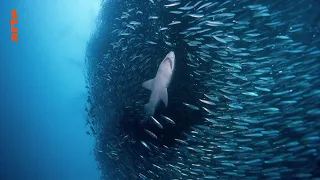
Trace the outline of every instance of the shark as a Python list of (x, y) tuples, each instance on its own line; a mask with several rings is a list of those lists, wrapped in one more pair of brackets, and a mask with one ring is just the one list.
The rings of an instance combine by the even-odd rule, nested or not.
[(156, 108), (161, 100), (165, 105), (167, 108), (168, 104), (168, 93), (167, 88), (169, 87), (172, 77), (174, 71), (175, 61), (175, 55), (173, 51), (170, 51), (162, 61), (159, 66), (156, 74), (154, 78), (144, 82), (142, 84), (143, 87), (150, 90), (151, 92), (150, 98), (148, 103), (144, 105), (144, 109), (147, 115), (153, 116), (155, 112)]

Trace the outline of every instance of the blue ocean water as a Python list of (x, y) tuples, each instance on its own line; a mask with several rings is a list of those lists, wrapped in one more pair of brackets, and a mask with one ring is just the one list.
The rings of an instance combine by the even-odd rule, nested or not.
[[(100, 1), (84, 0), (70, 0), (64, 1), (40, 0), (1, 1), (0, 14), (1, 44), (0, 55), (1, 59), (0, 70), (0, 180), (74, 180), (99, 179), (99, 173), (95, 159), (92, 153), (93, 139), (85, 133), (84, 106), (86, 96), (84, 75), (83, 71), (86, 43), (90, 36), (99, 8)], [(11, 42), (11, 27), (9, 23), (11, 19), (11, 13), (13, 9), (17, 9), (18, 21), (18, 42)]]
[[(303, 93), (301, 105), (290, 109), (291, 105), (276, 104), (280, 101), (272, 96), (286, 96), (289, 92), (283, 84), (295, 87), (295, 81), (283, 81), (275, 76), (276, 85), (269, 85), (274, 92), (257, 101), (264, 111), (272, 111), (264, 114), (257, 113), (250, 102), (241, 105), (246, 109), (236, 109), (240, 104), (225, 104), (233, 97), (228, 94), (236, 93), (245, 101), (249, 99), (255, 100), (256, 94), (244, 82), (244, 92), (232, 87), (245, 78), (230, 76), (225, 68), (238, 73), (238, 64), (228, 64), (221, 69), (213, 68), (208, 72), (212, 65), (205, 55), (194, 44), (201, 41), (209, 47), (220, 43), (212, 44), (199, 37), (188, 39), (192, 23), (196, 22), (192, 18), (201, 14), (189, 14), (186, 18), (169, 13), (166, 7), (171, 1), (150, 0), (146, 1), (111, 1), (115, 6), (106, 4), (99, 21), (100, 28), (96, 35), (100, 35), (104, 38), (89, 37), (94, 29), (99, 10), (100, 1), (96, 0), (27, 0), (1, 2), (0, 93), (0, 180), (50, 180), (63, 179), (92, 180), (99, 179), (101, 167), (104, 179), (148, 179), (145, 177), (161, 177), (167, 179), (184, 176), (179, 169), (188, 174), (191, 179), (195, 176), (213, 178), (208, 171), (225, 180), (234, 176), (243, 177), (245, 173), (249, 178), (268, 177), (280, 178), (280, 170), (285, 175), (297, 173), (296, 169), (301, 169), (300, 177), (319, 177), (319, 147), (319, 124), (317, 120), (319, 116), (318, 89), (319, 77), (316, 73), (319, 63), (310, 68), (308, 62), (318, 62), (320, 17), (317, 9), (319, 2), (315, 0), (286, 1), (282, 3), (263, 0), (254, 0), (251, 4), (262, 3), (252, 9), (270, 9), (273, 18), (263, 18), (264, 11), (259, 14), (258, 19), (266, 20), (265, 24), (283, 24), (273, 20), (280, 20), (285, 23), (293, 24), (293, 30), (288, 28), (265, 29), (262, 33), (263, 38), (270, 38), (273, 30), (280, 38), (271, 43), (277, 44), (286, 38), (283, 33), (293, 31), (302, 25), (301, 34), (292, 34), (293, 40), (303, 43), (297, 45), (307, 48), (306, 63), (297, 64), (291, 69), (289, 62), (296, 63), (294, 55), (289, 55), (285, 62), (273, 57), (261, 71), (272, 69), (286, 70), (288, 80), (294, 75), (306, 81), (301, 86), (311, 88), (306, 91), (296, 88)], [(142, 82), (153, 76), (156, 66), (169, 50), (174, 50), (177, 55), (178, 68), (174, 81), (179, 83), (169, 89), (169, 108), (160, 110), (177, 122), (178, 126), (165, 125), (165, 132), (153, 124), (140, 124), (143, 104), (147, 102), (149, 93), (141, 87)], [(91, 96), (96, 102), (87, 106), (98, 113), (92, 115), (91, 125), (93, 137), (85, 134), (87, 130), (84, 107), (87, 101), (86, 86), (92, 86), (93, 92)], [(253, 24), (250, 28), (261, 29), (259, 20), (250, 21), (252, 17), (241, 13), (243, 9), (234, 9), (230, 2), (221, 0), (219, 6), (234, 11), (242, 22), (249, 21)], [(11, 42), (10, 18), (12, 9), (17, 9), (18, 18), (19, 42), (15, 43)], [(214, 108), (207, 110), (210, 106), (203, 101), (208, 93), (215, 95), (227, 94), (225, 100)], [(244, 118), (245, 122), (231, 130), (222, 128), (231, 122), (239, 123), (238, 114), (234, 114), (232, 108), (244, 114), (251, 113), (251, 118)], [(88, 49), (91, 54), (88, 69), (93, 72), (90, 77), (93, 83), (85, 83), (85, 54)], [(230, 80), (227, 85), (231, 90), (221, 88), (221, 92), (212, 91), (198, 85), (202, 83), (211, 88), (226, 80)], [(213, 132), (206, 128), (210, 123), (204, 121), (204, 117), (211, 117), (207, 113), (215, 115), (210, 120), (220, 122)], [(181, 1), (181, 9), (189, 9), (188, 5), (201, 6), (207, 1)], [(193, 69), (197, 63), (188, 68), (186, 63), (199, 58), (210, 63), (199, 66), (199, 70)], [(191, 133), (199, 134), (203, 131), (218, 138), (213, 140), (201, 135), (194, 139), (186, 137)], [(153, 140), (142, 128), (151, 128), (160, 137), (161, 141)], [(166, 33), (161, 31), (163, 25), (171, 26), (171, 21), (182, 21), (181, 25), (175, 26)], [(200, 111), (194, 111), (184, 106), (186, 102), (199, 106)], [(206, 146), (205, 152), (211, 152), (202, 157), (194, 152), (202, 154), (203, 150), (197, 148)], [(198, 168), (194, 168), (193, 160), (203, 160)], [(276, 49), (265, 54), (278, 55), (283, 53)], [(276, 109), (272, 105), (280, 107), (281, 122), (277, 116)], [(247, 32), (254, 40), (255, 35), (247, 31), (239, 35), (242, 39)], [(300, 49), (296, 49), (300, 60), (305, 56)], [(255, 140), (249, 143), (243, 136), (237, 137), (242, 134)], [(245, 147), (237, 148), (237, 154), (232, 153), (238, 144)], [(92, 47), (87, 49), (87, 41), (91, 39)], [(205, 166), (209, 157), (213, 166)], [(243, 27), (235, 25), (235, 30), (240, 32)], [(299, 128), (300, 119), (300, 115), (305, 123)], [(211, 11), (203, 10), (204, 15), (210, 15)], [(282, 157), (290, 157), (288, 164)], [(220, 77), (209, 77), (217, 72)], [(221, 60), (217, 55), (210, 59)], [(312, 134), (307, 138), (302, 138), (307, 133)], [(247, 124), (252, 130), (245, 131)], [(156, 15), (161, 17), (153, 23)], [(309, 2), (310, 6), (299, 7)], [(275, 161), (284, 161), (273, 166)], [(270, 47), (258, 43), (259, 47)], [(207, 140), (215, 146), (208, 146)], [(296, 69), (304, 73), (294, 73)], [(257, 59), (261, 58), (263, 54), (258, 54)], [(183, 143), (192, 145), (186, 148)], [(310, 50), (309, 45), (317, 48)], [(159, 111), (156, 119), (161, 118)], [(217, 54), (222, 56), (225, 52), (221, 52)], [(248, 64), (244, 61), (245, 70)], [(122, 76), (123, 72), (127, 72), (126, 76)], [(281, 147), (276, 144), (285, 143)], [(290, 131), (302, 132), (295, 134)], [(235, 77), (241, 80), (235, 82)], [(287, 100), (284, 104), (292, 103)], [(220, 162), (221, 157), (226, 159)], [(186, 164), (188, 168), (180, 165)]]

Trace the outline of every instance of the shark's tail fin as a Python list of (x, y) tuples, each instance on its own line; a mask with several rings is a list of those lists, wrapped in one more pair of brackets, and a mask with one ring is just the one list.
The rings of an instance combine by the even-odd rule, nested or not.
[(144, 105), (144, 109), (147, 115), (153, 116), (155, 112), (155, 107), (149, 103), (148, 103)]

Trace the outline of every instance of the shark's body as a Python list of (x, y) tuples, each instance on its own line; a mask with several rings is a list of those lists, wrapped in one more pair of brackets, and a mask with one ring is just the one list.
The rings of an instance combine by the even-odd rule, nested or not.
[(172, 51), (168, 54), (167, 54), (163, 61), (161, 63), (159, 67), (156, 75), (155, 78), (149, 80), (144, 82), (142, 85), (143, 87), (152, 91), (150, 96), (149, 103), (145, 104), (144, 108), (147, 114), (153, 116), (156, 108), (160, 100), (162, 100), (167, 108), (168, 102), (168, 94), (167, 89), (171, 81), (175, 63), (175, 55)]

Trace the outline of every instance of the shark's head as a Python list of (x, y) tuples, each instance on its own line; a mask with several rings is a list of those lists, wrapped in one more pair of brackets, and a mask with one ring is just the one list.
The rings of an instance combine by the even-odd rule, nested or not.
[(164, 68), (171, 73), (173, 72), (175, 63), (175, 55), (173, 51), (172, 51), (168, 53), (162, 62), (163, 63), (161, 63)]

